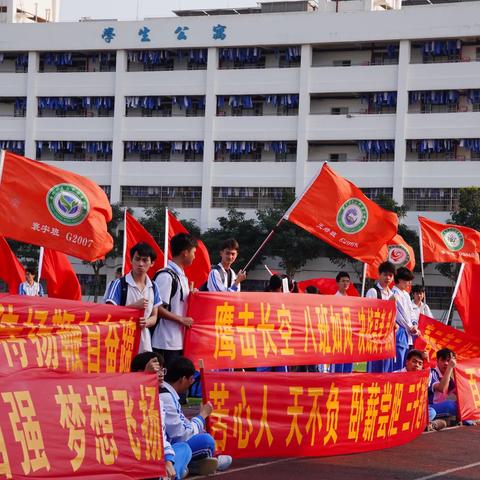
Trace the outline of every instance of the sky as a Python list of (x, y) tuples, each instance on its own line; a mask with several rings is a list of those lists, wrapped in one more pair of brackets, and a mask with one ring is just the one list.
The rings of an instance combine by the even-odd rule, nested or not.
[(79, 0), (61, 0), (60, 5), (60, 21), (67, 22), (75, 22), (84, 17), (90, 17), (93, 19), (107, 19), (130, 20), (143, 19), (147, 17), (157, 17), (172, 16), (172, 10), (200, 9), (219, 8), (229, 8), (251, 6), (256, 6), (256, 0)]

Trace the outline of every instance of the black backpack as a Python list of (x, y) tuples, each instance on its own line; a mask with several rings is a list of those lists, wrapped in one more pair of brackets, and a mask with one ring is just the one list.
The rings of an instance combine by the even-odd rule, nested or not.
[[(160, 270), (156, 272), (152, 280), (154, 283), (158, 276), (162, 273), (166, 273), (171, 276), (172, 282), (170, 296), (168, 304), (164, 303), (165, 306), (168, 311), (171, 311), (171, 305), (172, 299), (175, 295), (179, 287), (180, 283), (180, 279), (177, 273), (172, 269), (167, 267)], [(180, 286), (180, 301), (183, 301), (183, 290)], [(164, 299), (161, 300), (164, 301)]]
[[(223, 284), (225, 281), (225, 275), (224, 270), (220, 267), (221, 266), (217, 264), (211, 266), (211, 270), (217, 270), (219, 273)], [(209, 291), (208, 288), (208, 278), (205, 283), (200, 286), (199, 291)], [(232, 282), (232, 273), (230, 269), (228, 272), (228, 288), (231, 286)]]

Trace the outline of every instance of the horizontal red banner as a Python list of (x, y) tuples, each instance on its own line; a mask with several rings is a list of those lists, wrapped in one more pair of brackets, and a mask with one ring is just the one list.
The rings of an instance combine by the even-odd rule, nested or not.
[(419, 328), (422, 333), (422, 337), (416, 340), (415, 346), (421, 350), (426, 350), (431, 361), (436, 362), (436, 352), (443, 348), (448, 348), (455, 352), (457, 359), (470, 359), (480, 357), (480, 339), (477, 339), (459, 330), (446, 325), (427, 316), (421, 314), (419, 320)]
[(457, 388), (457, 397), (460, 416), (462, 420), (480, 420), (480, 358), (458, 361), (455, 370), (455, 380)]
[(129, 372), (132, 358), (138, 352), (139, 332), (137, 325), (141, 314), (139, 310), (108, 305), (100, 305), (73, 301), (13, 295), (0, 295), (0, 372), (6, 373), (30, 367), (45, 367), (76, 372)]
[(157, 376), (141, 373), (102, 375), (64, 373), (43, 369), (29, 369), (10, 375), (0, 375), (0, 476), (7, 479), (52, 478), (65, 480), (77, 477), (84, 479), (121, 480), (159, 477), (165, 473), (163, 455), (162, 432), (159, 408)]
[(220, 450), (237, 458), (250, 457), (324, 456), (362, 452), (396, 446), (410, 441), (423, 431), (426, 426), (428, 370), (418, 372), (386, 374), (342, 374), (324, 375), (303, 373), (209, 372), (205, 375), (207, 397), (215, 407), (210, 419), (210, 430)]
[(194, 318), (193, 326), (187, 331), (184, 348), (185, 354), (194, 361), (203, 360), (206, 369), (288, 365), (304, 365), (320, 363), (338, 363), (389, 358), (395, 356), (394, 329), (395, 302), (361, 298), (300, 294), (266, 293), (208, 293), (190, 294), (188, 315)]

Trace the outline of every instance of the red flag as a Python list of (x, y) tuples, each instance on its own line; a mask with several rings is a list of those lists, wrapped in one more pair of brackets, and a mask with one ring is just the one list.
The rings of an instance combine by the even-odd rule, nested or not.
[(470, 335), (480, 338), (480, 303), (476, 291), (480, 289), (480, 265), (469, 264), (465, 264), (463, 273), (454, 303), (457, 310), (462, 321), (465, 332)]
[(72, 300), (81, 300), (82, 296), (81, 287), (76, 274), (71, 265), (66, 255), (60, 252), (48, 248), (44, 248), (42, 264), (40, 275), (46, 281), (48, 294), (49, 298), (56, 298)]
[(112, 218), (111, 206), (103, 190), (91, 180), (71, 172), (64, 170), (8, 152), (0, 151), (0, 231), (5, 236), (17, 240), (54, 249), (87, 261), (93, 261), (104, 256), (113, 248), (113, 241), (107, 230), (107, 224)]
[(418, 218), (420, 226), (421, 236), (421, 247), (423, 251), (423, 261), (441, 263), (445, 262), (452, 263), (479, 263), (480, 239), (480, 232), (471, 228), (450, 224), (444, 224), (419, 216)]
[[(307, 286), (311, 285), (317, 287), (320, 293), (324, 295), (335, 295), (338, 290), (337, 284), (335, 278), (317, 278), (303, 281), (297, 282), (300, 292), (305, 292)], [(347, 295), (359, 297), (359, 293), (352, 282), (347, 290)]]
[(398, 219), (396, 214), (383, 209), (364, 195), (361, 190), (352, 183), (334, 173), (325, 162), (320, 173), (305, 191), (294, 203), (286, 213), (283, 218), (292, 222), (341, 251), (356, 259), (369, 263), (377, 255), (379, 250), (397, 233)]
[(5, 238), (0, 236), (0, 279), (4, 281), (8, 286), (9, 293), (16, 294), (18, 291), (19, 286), (25, 279), (25, 270), (15, 255), (10, 248)]
[(127, 273), (131, 270), (130, 249), (136, 244), (140, 242), (144, 242), (150, 245), (158, 256), (153, 266), (149, 269), (148, 274), (151, 279), (159, 269), (163, 268), (164, 262), (164, 254), (152, 236), (148, 232), (127, 210), (125, 214), (124, 262), (123, 267), (123, 272)]
[[(195, 287), (198, 288), (207, 281), (208, 276), (211, 269), (211, 264), (208, 250), (202, 241), (198, 239), (198, 243), (195, 255), (195, 258), (191, 266), (185, 268), (185, 273), (190, 282), (193, 282)], [(170, 211), (168, 211), (168, 235), (169, 241), (175, 235), (179, 233), (189, 233), (187, 229), (182, 225)], [(171, 252), (169, 249), (169, 257), (171, 260)]]
[(383, 262), (388, 261), (395, 265), (396, 268), (405, 267), (412, 271), (415, 266), (415, 257), (414, 252), (411, 246), (407, 244), (401, 235), (397, 234), (386, 244), (387, 251), (383, 250), (373, 262), (367, 265), (366, 277), (369, 278), (374, 279), (378, 278), (378, 267)]

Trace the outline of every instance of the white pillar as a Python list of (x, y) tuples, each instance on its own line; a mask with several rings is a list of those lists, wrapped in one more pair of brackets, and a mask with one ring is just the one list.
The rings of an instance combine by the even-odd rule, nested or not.
[(37, 91), (37, 82), (39, 62), (39, 53), (30, 51), (28, 55), (28, 67), (26, 91), (27, 102), (26, 106), (25, 129), (25, 157), (34, 159), (36, 156), (36, 147), (35, 140), (42, 140), (40, 139), (36, 139), (36, 120), (38, 112)]

